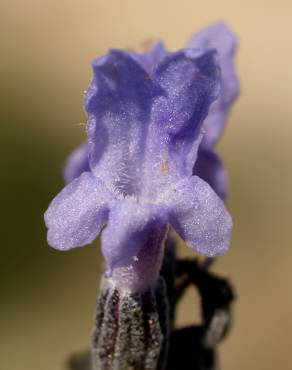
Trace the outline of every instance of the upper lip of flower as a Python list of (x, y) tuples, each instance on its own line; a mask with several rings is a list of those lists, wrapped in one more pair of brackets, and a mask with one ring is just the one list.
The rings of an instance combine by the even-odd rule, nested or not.
[(143, 198), (155, 199), (171, 181), (191, 175), (201, 137), (200, 132), (202, 122), (206, 115), (210, 104), (217, 97), (219, 90), (219, 70), (214, 57), (214, 50), (204, 51), (187, 49), (166, 55), (150, 75), (127, 53), (114, 49), (106, 56), (93, 62), (94, 78), (86, 97), (86, 109), (89, 115), (88, 132), (90, 146), (89, 159), (91, 171), (116, 193)]
[[(192, 36), (188, 44), (188, 48), (215, 48), (218, 53), (218, 60), (221, 70), (221, 82), (222, 86), (219, 96), (213, 103), (203, 124), (204, 132), (203, 139), (200, 144), (198, 159), (192, 172), (206, 181), (223, 200), (226, 197), (228, 184), (227, 175), (222, 162), (216, 153), (213, 148), (223, 133), (230, 107), (238, 94), (239, 86), (233, 62), (237, 41), (235, 36), (224, 23), (219, 22), (213, 24)], [(129, 52), (130, 56), (135, 59), (148, 74), (152, 75), (157, 64), (169, 54), (161, 41), (152, 44), (151, 48), (144, 52)], [(88, 145), (86, 144), (75, 150), (69, 158), (65, 170), (65, 179), (67, 183), (78, 177), (82, 172), (90, 170), (88, 158)], [(161, 165), (162, 172), (166, 173), (169, 166), (166, 159)]]

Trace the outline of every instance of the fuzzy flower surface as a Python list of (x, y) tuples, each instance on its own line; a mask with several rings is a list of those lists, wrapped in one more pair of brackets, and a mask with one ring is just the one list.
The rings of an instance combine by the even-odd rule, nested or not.
[(216, 256), (224, 253), (229, 247), (232, 222), (223, 202), (206, 182), (192, 173), (202, 138), (202, 127), (211, 105), (220, 95), (221, 77), (215, 50), (188, 48), (172, 53), (168, 52), (159, 44), (147, 53), (139, 54), (112, 49), (106, 56), (96, 59), (93, 63), (93, 80), (86, 94), (85, 105), (88, 116), (88, 146), (82, 148), (88, 155), (88, 164), (82, 174), (69, 183), (53, 200), (45, 214), (45, 221), (48, 228), (48, 241), (51, 246), (62, 251), (89, 244), (101, 233), (102, 250), (108, 265), (108, 275), (117, 287), (131, 291), (141, 291), (154, 284), (157, 279), (162, 262), (164, 241), (170, 227), (176, 230), (190, 248), (207, 256)]
[[(227, 173), (221, 160), (214, 148), (221, 137), (224, 131), (230, 110), (239, 92), (239, 85), (234, 64), (234, 60), (237, 43), (236, 37), (226, 24), (219, 22), (213, 24), (192, 36), (187, 45), (188, 48), (198, 48), (203, 49), (212, 48), (217, 50), (217, 58), (221, 71), (221, 87), (220, 92), (217, 98), (212, 104), (203, 125), (204, 129), (204, 135), (199, 147), (197, 159), (193, 171), (197, 175), (207, 182), (222, 199), (225, 200), (228, 192), (228, 182)], [(89, 153), (89, 145), (85, 143), (73, 151), (69, 157), (65, 167), (64, 176), (67, 183), (80, 176), (82, 172), (90, 170), (88, 157)], [(166, 54), (166, 50), (163, 43), (159, 42), (154, 45), (152, 49), (143, 53), (130, 53), (146, 70), (151, 71), (155, 66)]]

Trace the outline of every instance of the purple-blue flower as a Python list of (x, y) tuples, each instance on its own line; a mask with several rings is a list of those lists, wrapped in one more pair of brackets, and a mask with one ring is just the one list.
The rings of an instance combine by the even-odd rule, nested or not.
[[(101, 232), (102, 250), (108, 264), (108, 275), (115, 286), (128, 291), (143, 291), (156, 282), (162, 262), (164, 242), (169, 228), (174, 228), (192, 249), (207, 256), (215, 256), (224, 253), (229, 245), (232, 222), (223, 202), (206, 182), (192, 174), (202, 136), (202, 126), (211, 105), (219, 96), (221, 79), (215, 50), (209, 49), (184, 49), (170, 54), (159, 46), (162, 55), (153, 62), (156, 48), (144, 55), (114, 50), (93, 62), (93, 80), (87, 92), (85, 104), (89, 119), (87, 127), (89, 146), (83, 150), (87, 151), (89, 167), (81, 175), (68, 184), (52, 202), (45, 215), (49, 244), (56, 249), (65, 250), (90, 244)], [(79, 162), (78, 151), (75, 158)]]

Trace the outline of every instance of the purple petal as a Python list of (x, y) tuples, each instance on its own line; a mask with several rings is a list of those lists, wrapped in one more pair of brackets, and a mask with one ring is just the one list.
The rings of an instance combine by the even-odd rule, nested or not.
[(224, 200), (226, 199), (228, 188), (228, 178), (227, 173), (222, 162), (219, 157), (215, 152), (203, 149), (199, 149), (198, 156), (197, 160), (194, 167), (193, 173), (208, 183), (221, 199)]
[(155, 72), (154, 76), (156, 80), (165, 91), (165, 95), (157, 97), (153, 106), (152, 115), (152, 119), (155, 123), (152, 135), (153, 137), (153, 145), (158, 145), (157, 136), (163, 144), (167, 146), (168, 154), (170, 158), (170, 163), (173, 163), (177, 172), (181, 175), (191, 175), (197, 152), (198, 145), (197, 140), (200, 134), (202, 123), (207, 115), (210, 105), (218, 96), (220, 85), (220, 73), (215, 58), (215, 52), (211, 50), (207, 51), (203, 51), (191, 49), (186, 49), (169, 55), (161, 62)]
[(140, 52), (132, 52), (130, 53), (133, 58), (151, 75), (152, 74), (155, 67), (167, 54), (167, 52), (162, 42), (156, 42), (148, 51), (139, 53)]
[(224, 23), (216, 23), (196, 34), (192, 37), (188, 44), (188, 47), (195, 48), (213, 48), (217, 50), (218, 54), (218, 59), (221, 70), (222, 86), (219, 98), (214, 102), (204, 123), (204, 128), (207, 130), (202, 143), (205, 147), (210, 147), (214, 146), (222, 134), (224, 129), (228, 113), (231, 106), (238, 94), (239, 90), (239, 85), (234, 64), (234, 56), (235, 54), (237, 41), (235, 36)]
[(157, 205), (141, 204), (132, 199), (126, 199), (116, 203), (114, 208), (111, 208), (108, 224), (102, 233), (102, 249), (109, 267), (109, 272), (116, 285), (122, 288), (134, 291), (140, 291), (145, 289), (155, 283), (159, 273), (163, 256), (163, 244), (167, 229), (167, 214), (163, 207)]
[(84, 143), (81, 145), (72, 152), (71, 153), (66, 162), (64, 172), (64, 177), (65, 181), (67, 184), (74, 180), (74, 179), (79, 177), (83, 172), (88, 172), (90, 169), (89, 170), (88, 152), (88, 143)]
[[(65, 182), (68, 183), (74, 179), (80, 176), (82, 173), (90, 170), (88, 158), (89, 151), (88, 144), (84, 143), (74, 150), (70, 155), (65, 165), (64, 174)], [(163, 42), (155, 42), (150, 49), (145, 52), (131, 52), (129, 53), (149, 74), (152, 73), (154, 68), (158, 63), (161, 60), (167, 55)]]
[(169, 195), (168, 203), (172, 210), (170, 218), (170, 223), (178, 233), (192, 249), (204, 255), (211, 257), (223, 254), (227, 251), (230, 241), (232, 226), (232, 220), (224, 205), (223, 201), (218, 197), (208, 184), (195, 175), (189, 179), (186, 179), (177, 184), (174, 189)]
[(83, 246), (92, 242), (100, 232), (107, 220), (108, 214), (108, 208), (111, 197), (102, 184), (88, 172), (84, 172), (80, 177), (74, 180), (68, 185), (54, 198), (45, 214), (45, 222), (48, 229), (48, 242), (53, 248), (61, 250), (67, 250), (76, 247)]
[(152, 80), (143, 68), (128, 54), (121, 51), (113, 50), (105, 57), (99, 59), (93, 63), (94, 79), (86, 97), (86, 109), (89, 114), (88, 134), (90, 145), (90, 166), (92, 171), (105, 182), (108, 187), (112, 188), (125, 195), (135, 194), (139, 192), (143, 157), (145, 149), (145, 140), (150, 120), (150, 112), (153, 98), (162, 91)]

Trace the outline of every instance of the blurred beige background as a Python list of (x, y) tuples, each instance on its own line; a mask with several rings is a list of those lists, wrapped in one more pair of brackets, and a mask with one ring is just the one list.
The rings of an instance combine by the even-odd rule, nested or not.
[[(235, 224), (233, 241), (230, 253), (221, 259), (216, 268), (219, 273), (231, 277), (238, 293), (234, 331), (220, 348), (222, 370), (251, 370), (288, 369), (291, 365), (292, 297), (291, 292), (292, 274), (291, 270), (292, 254), (290, 243), (292, 207), (291, 193), (292, 77), (292, 1), (276, 0), (201, 1), (187, 0), (115, 0), (31, 0), (21, 1), (11, 0), (1, 4), (0, 22), (1, 56), (0, 66), (1, 86), (1, 229), (0, 368), (7, 370), (63, 370), (67, 355), (71, 352), (81, 350), (88, 346), (100, 268), (100, 255), (98, 245), (62, 254), (52, 250), (46, 244), (42, 215), (49, 202), (62, 186), (62, 165), (69, 151), (83, 140), (85, 116), (82, 107), (83, 95), (91, 76), (90, 61), (96, 56), (105, 52), (110, 47), (124, 48), (151, 37), (163, 39), (170, 48), (180, 48), (192, 32), (218, 19), (225, 19), (239, 35), (240, 45), (237, 61), (242, 87), (242, 93), (231, 115), (228, 129), (219, 149), (230, 172), (231, 190), (229, 205)], [(180, 308), (179, 324), (190, 323), (195, 315), (193, 295), (189, 294)], [(189, 254), (186, 248), (182, 248), (182, 254)]]

